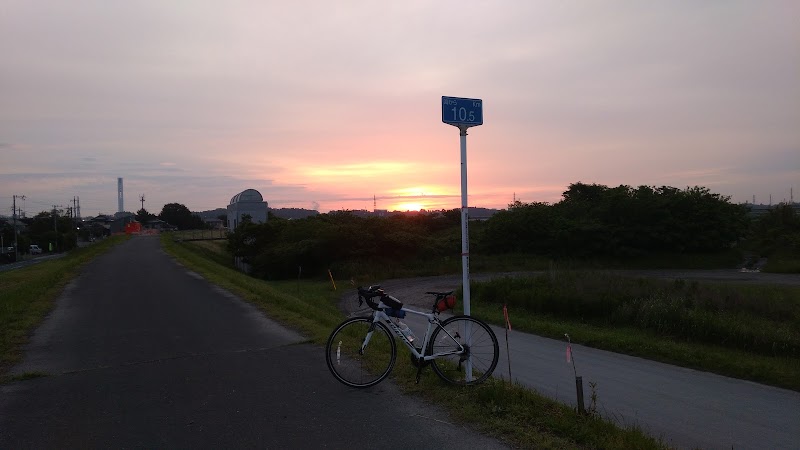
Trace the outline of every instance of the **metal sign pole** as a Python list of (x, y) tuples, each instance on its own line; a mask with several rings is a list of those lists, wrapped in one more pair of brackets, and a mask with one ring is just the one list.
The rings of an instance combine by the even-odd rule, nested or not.
[[(463, 308), (465, 315), (470, 315), (470, 288), (469, 265), (469, 242), (468, 221), (469, 217), (468, 210), (467, 173), (467, 155), (466, 151), (467, 133), (468, 126), (464, 125), (459, 125), (460, 135), (461, 173), (461, 198), (462, 202), (461, 215), (462, 243), (462, 270)], [(471, 358), (467, 358), (465, 366), (465, 380), (468, 382), (472, 381), (472, 371), (473, 367)], [(471, 348), (472, 344), (471, 339), (471, 322), (467, 321), (465, 324), (465, 342), (467, 346)]]
[(461, 222), (462, 244), (462, 278), (463, 300), (463, 309), (465, 315), (470, 315), (470, 288), (469, 265), (469, 242), (468, 221), (469, 217), (468, 206), (467, 159), (467, 126), (459, 125), (460, 135), (461, 180)]
[[(460, 134), (461, 182), (461, 196), (462, 268), (463, 310), (465, 315), (470, 315), (471, 309), (469, 266), (468, 198), (467, 179), (467, 158), (466, 153), (467, 129), (472, 126), (478, 126), (483, 124), (483, 118), (482, 99), (476, 99), (448, 97), (442, 96), (442, 122), (458, 127)], [(465, 345), (467, 348), (471, 347), (471, 322), (467, 321), (464, 332)], [(465, 377), (467, 382), (472, 381), (472, 362), (470, 357), (466, 358)]]

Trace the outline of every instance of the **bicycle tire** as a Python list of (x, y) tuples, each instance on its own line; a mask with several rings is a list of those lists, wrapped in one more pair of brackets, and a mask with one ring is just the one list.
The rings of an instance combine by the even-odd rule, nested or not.
[(368, 345), (364, 352), (359, 351), (373, 322), (371, 317), (359, 317), (346, 320), (336, 327), (329, 337), (326, 346), (326, 362), (329, 369), (336, 379), (348, 386), (358, 388), (364, 388), (372, 386), (380, 382), (388, 376), (395, 364), (397, 352), (395, 341), (389, 329), (382, 323), (376, 323)]
[[(441, 327), (437, 327), (432, 334), (429, 346), (430, 354), (434, 354), (454, 349), (455, 343), (450, 336), (457, 338), (458, 342), (466, 348), (466, 353), (457, 354), (439, 357), (431, 361), (431, 365), (435, 373), (442, 379), (450, 383), (460, 385), (472, 385), (482, 383), (494, 372), (499, 359), (499, 347), (496, 335), (487, 324), (473, 317), (461, 315), (452, 317), (442, 322)], [(472, 372), (471, 377), (467, 377), (466, 366), (467, 359), (471, 360), (472, 366)]]

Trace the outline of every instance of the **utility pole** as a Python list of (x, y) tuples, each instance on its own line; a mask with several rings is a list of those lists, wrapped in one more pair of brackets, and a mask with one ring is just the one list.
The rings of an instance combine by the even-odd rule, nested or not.
[(143, 194), (140, 196), (141, 206), (142, 204), (141, 209), (144, 210), (144, 207), (145, 195)]
[(76, 238), (75, 237), (75, 242), (76, 248), (78, 245), (79, 235), (78, 237), (79, 222), (77, 210), (77, 197), (73, 195), (72, 203), (73, 201), (72, 212), (74, 230)]
[(18, 243), (18, 234), (16, 222), (17, 215), (16, 200), (17, 196), (23, 200), (25, 199), (25, 195), (18, 195), (14, 194), (13, 197), (13, 207), (14, 209), (12, 214), (13, 218), (14, 243), (15, 255), (15, 261), (17, 261), (19, 256)]
[(62, 205), (52, 205), (53, 209), (54, 229), (56, 233), (56, 243), (55, 241), (56, 250), (58, 250), (58, 241), (57, 218), (57, 212), (58, 214), (57, 208), (60, 208), (64, 206)]
[(60, 205), (52, 205), (53, 208), (52, 213), (54, 221), (54, 230), (57, 234), (57, 209), (55, 209), (62, 206)]

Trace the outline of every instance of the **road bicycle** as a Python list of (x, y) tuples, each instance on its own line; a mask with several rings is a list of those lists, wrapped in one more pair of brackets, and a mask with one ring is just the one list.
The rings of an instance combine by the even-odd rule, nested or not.
[[(458, 315), (440, 321), (439, 314), (456, 306), (453, 292), (426, 292), (435, 297), (430, 314), (405, 307), (398, 299), (385, 293), (380, 286), (374, 285), (367, 288), (358, 287), (359, 307), (365, 302), (373, 310), (370, 316), (350, 318), (338, 325), (331, 334), (326, 345), (326, 361), (329, 369), (336, 379), (348, 386), (362, 388), (373, 386), (387, 377), (393, 368), (397, 357), (397, 346), (392, 333), (410, 349), (412, 363), (418, 368), (415, 382), (419, 383), (422, 369), (429, 364), (440, 378), (451, 383), (461, 385), (472, 385), (484, 382), (493, 373), (499, 358), (499, 349), (497, 337), (488, 325), (472, 316)], [(411, 329), (401, 321), (408, 314), (424, 317), (428, 323), (427, 329), (420, 343)]]

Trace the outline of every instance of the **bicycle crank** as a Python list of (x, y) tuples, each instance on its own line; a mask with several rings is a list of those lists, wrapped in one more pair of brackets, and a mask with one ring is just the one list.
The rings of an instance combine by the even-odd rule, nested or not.
[[(413, 353), (411, 355), (410, 353), (410, 358), (413, 365), (418, 368), (423, 367), (424, 367), (430, 364), (430, 360), (424, 360), (423, 358), (419, 358), (415, 357)], [(415, 349), (420, 353), (422, 353), (422, 349)]]

